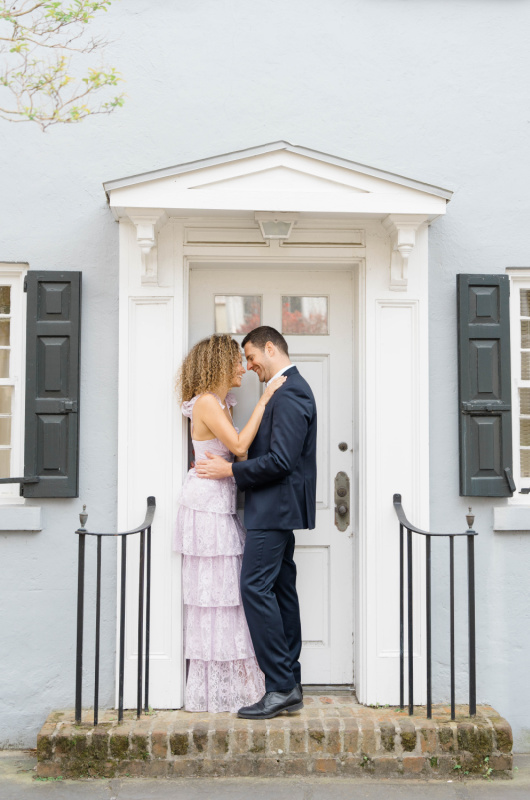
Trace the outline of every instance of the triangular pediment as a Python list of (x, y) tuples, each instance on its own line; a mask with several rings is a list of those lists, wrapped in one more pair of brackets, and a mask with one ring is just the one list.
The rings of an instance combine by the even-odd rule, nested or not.
[(361, 164), (284, 142), (277, 142), (268, 145), (183, 164), (106, 183), (104, 187), (112, 208), (142, 208), (234, 210), (294, 210), (316, 212), (358, 213), (378, 215), (392, 213), (427, 213), (433, 218), (444, 211), (447, 200), (452, 196), (450, 191)]
[(322, 177), (312, 172), (294, 168), (290, 165), (283, 165), (269, 166), (262, 169), (254, 169), (248, 173), (217, 180), (211, 180), (211, 174), (205, 183), (204, 176), (198, 176), (198, 181), (189, 188), (202, 189), (208, 188), (217, 190), (240, 191), (284, 191), (333, 192), (337, 191), (354, 192), (367, 191), (348, 183), (328, 177)]

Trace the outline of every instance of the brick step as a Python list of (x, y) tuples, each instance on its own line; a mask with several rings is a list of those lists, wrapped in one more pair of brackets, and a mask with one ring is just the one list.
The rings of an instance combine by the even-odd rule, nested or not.
[(102, 712), (98, 726), (92, 726), (92, 711), (83, 712), (82, 725), (75, 725), (73, 710), (51, 712), (39, 735), (37, 776), (74, 778), (127, 776), (170, 777), (218, 776), (283, 776), (304, 775), (444, 778), (471, 777), (512, 777), (512, 732), (509, 724), (490, 706), (478, 706), (476, 718), (467, 717), (468, 706), (457, 706), (457, 719), (452, 723), (448, 706), (433, 706), (433, 720), (426, 720), (425, 707), (417, 707), (413, 716), (394, 707), (371, 708), (357, 704), (352, 697), (330, 696), (305, 696), (303, 711), (260, 722), (241, 720), (232, 714), (189, 713), (184, 711), (156, 711), (137, 719), (134, 712), (126, 710), (122, 724), (118, 724), (116, 710)]

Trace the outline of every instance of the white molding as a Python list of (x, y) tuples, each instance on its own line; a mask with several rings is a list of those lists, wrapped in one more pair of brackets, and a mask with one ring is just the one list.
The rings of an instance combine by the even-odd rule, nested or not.
[[(366, 248), (347, 246), (324, 248), (306, 244), (283, 249), (276, 241), (266, 248), (251, 243), (244, 245), (186, 243), (185, 232), (193, 223), (205, 229), (210, 221), (214, 228), (234, 228), (237, 217), (209, 212), (209, 217), (172, 217), (166, 234), (172, 233), (173, 244), (166, 243), (164, 269), (167, 280), (163, 288), (141, 282), (136, 229), (126, 220), (120, 227), (120, 323), (119, 528), (128, 528), (130, 503), (135, 506), (132, 439), (136, 435), (131, 423), (131, 365), (134, 361), (130, 311), (131, 298), (153, 303), (156, 297), (173, 300), (173, 375), (188, 346), (188, 303), (189, 269), (232, 265), (234, 269), (256, 266), (257, 271), (280, 265), (303, 269), (350, 269), (353, 263), (359, 265), (356, 293), (355, 369), (360, 370), (356, 382), (358, 424), (355, 433), (358, 451), (355, 479), (359, 488), (357, 513), (358, 529), (354, 553), (356, 593), (355, 670), (356, 685), (361, 702), (395, 702), (398, 657), (387, 628), (381, 634), (376, 628), (385, 621), (384, 614), (376, 614), (379, 565), (376, 548), (378, 524), (392, 546), (398, 533), (391, 500), (392, 491), (402, 491), (407, 512), (414, 522), (428, 529), (428, 407), (427, 228), (414, 219), (415, 247), (409, 264), (408, 295), (401, 299), (391, 293), (388, 276), (388, 233), (378, 220), (351, 219), (348, 224), (366, 231)], [(397, 308), (414, 317), (412, 328), (407, 328), (406, 364), (411, 365), (413, 380), (406, 393), (414, 408), (411, 437), (405, 443), (411, 467), (404, 486), (399, 464), (393, 459), (388, 487), (379, 485), (386, 452), (376, 452), (378, 432), (374, 411), (376, 387), (387, 389), (390, 410), (395, 399), (395, 390), (376, 380), (377, 308), (384, 311)], [(169, 482), (164, 503), (173, 520), (186, 463), (185, 430), (175, 403), (175, 412), (166, 441), (173, 462), (168, 472)], [(175, 622), (181, 613), (179, 558), (170, 552), (174, 576), (170, 600)], [(184, 674), (179, 634), (173, 630), (171, 647), (172, 682), (181, 681)], [(417, 638), (417, 701), (423, 697), (422, 637)], [(420, 549), (414, 553), (417, 570), (416, 597), (421, 597), (424, 588)], [(345, 220), (330, 218), (324, 227), (343, 229)], [(181, 683), (172, 701), (165, 704), (176, 708), (182, 700)], [(242, 215), (242, 229), (249, 225), (249, 217)], [(396, 431), (402, 420), (395, 418)]]
[[(514, 505), (507, 505), (493, 508), (493, 530), (499, 532), (525, 532), (530, 533), (530, 506)], [(528, 502), (528, 495), (525, 495), (525, 502)]]
[(406, 291), (408, 286), (408, 262), (416, 243), (416, 233), (419, 227), (427, 221), (428, 217), (419, 215), (390, 214), (382, 222), (383, 226), (388, 232), (391, 238), (392, 248), (390, 267), (390, 289), (394, 291)]
[[(361, 214), (381, 218), (392, 214), (423, 215), (430, 221), (446, 213), (448, 192), (378, 170), (298, 148), (280, 146), (249, 151), (239, 157), (209, 160), (178, 168), (160, 171), (104, 184), (109, 193), (109, 205), (118, 219), (126, 215), (148, 215), (154, 209), (166, 209), (168, 215), (225, 212), (269, 213), (310, 214)], [(147, 245), (152, 237), (147, 234)]]
[(255, 158), (265, 154), (283, 151), (301, 155), (325, 163), (336, 166), (437, 196), (449, 201), (454, 193), (450, 190), (445, 189), (383, 170), (308, 148), (298, 146), (282, 140), (275, 142), (194, 161), (114, 180), (104, 182), (103, 187), (108, 196), (113, 190), (141, 183), (174, 176), (248, 159)]
[(151, 213), (145, 214), (133, 211), (128, 214), (129, 218), (135, 226), (136, 230), (136, 239), (141, 253), (142, 265), (142, 271), (141, 280), (142, 284), (151, 284), (158, 285), (158, 271), (157, 240), (158, 234), (163, 223), (167, 220), (167, 216), (164, 210), (160, 209), (152, 209)]
[(36, 532), (42, 530), (41, 511), (41, 506), (17, 505), (0, 505), (0, 531), (4, 532)]
[[(0, 283), (11, 285), (11, 323), (10, 327), (11, 343), (10, 366), (10, 378), (4, 382), (13, 386), (12, 411), (11, 423), (12, 427), (11, 440), (12, 445), (11, 462), (11, 476), (21, 476), (24, 472), (24, 419), (25, 397), (25, 381), (26, 367), (25, 363), (26, 313), (26, 297), (23, 286), (25, 278), (29, 268), (29, 264), (25, 262), (0, 262)], [(0, 508), (3, 504), (24, 506), (26, 500), (19, 495), (19, 484), (7, 484), (0, 487)]]

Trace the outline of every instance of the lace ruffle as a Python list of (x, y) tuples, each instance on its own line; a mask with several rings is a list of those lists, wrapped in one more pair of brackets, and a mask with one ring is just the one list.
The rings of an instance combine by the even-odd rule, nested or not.
[(217, 480), (212, 480), (198, 477), (193, 469), (187, 474), (179, 500), (181, 506), (204, 513), (213, 512), (220, 514), (235, 514), (237, 492), (234, 479), (230, 477)]
[(241, 555), (244, 549), (245, 531), (237, 514), (229, 514), (194, 510), (180, 505), (177, 516), (174, 539), (174, 549), (186, 555), (204, 556), (209, 557), (221, 555)]
[(226, 556), (202, 557), (190, 555), (184, 555), (182, 572), (183, 584), (183, 598), (186, 605), (205, 607), (226, 607), (237, 606), (241, 604), (240, 586), (240, 578), (242, 555)]
[(264, 676), (258, 666), (255, 658), (233, 661), (212, 661), (206, 662), (198, 660), (190, 661), (186, 688), (185, 707), (187, 711), (194, 712), (200, 711), (213, 713), (226, 712), (236, 713), (240, 707), (256, 703), (265, 693)]
[(227, 607), (201, 607), (190, 605), (184, 605), (184, 643), (185, 657), (189, 659), (196, 659), (204, 661), (230, 661), (250, 658), (254, 656), (254, 652), (244, 612), (242, 605)]

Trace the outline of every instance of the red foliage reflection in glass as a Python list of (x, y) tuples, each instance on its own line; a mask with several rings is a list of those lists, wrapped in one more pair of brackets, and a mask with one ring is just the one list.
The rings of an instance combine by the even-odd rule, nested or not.
[(302, 311), (289, 311), (289, 302), (284, 302), (282, 310), (282, 334), (327, 334), (327, 319), (325, 315), (315, 312), (310, 313), (308, 316), (303, 316)]
[(260, 326), (261, 322), (260, 303), (259, 301), (253, 301), (249, 304), (249, 308), (246, 310), (244, 322), (240, 325), (238, 327), (235, 333), (238, 334), (245, 334)]

